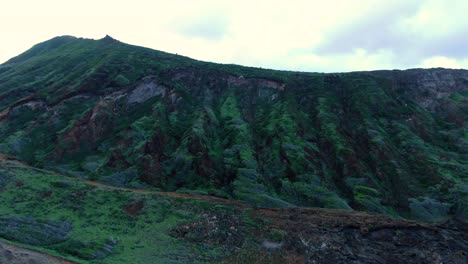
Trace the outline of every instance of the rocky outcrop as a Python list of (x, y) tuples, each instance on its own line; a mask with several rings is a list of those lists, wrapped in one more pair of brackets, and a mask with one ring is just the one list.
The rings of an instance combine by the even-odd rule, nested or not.
[(246, 78), (243, 76), (230, 76), (226, 78), (228, 86), (229, 87), (254, 86), (254, 87), (265, 88), (276, 89), (274, 90), (284, 91), (286, 85), (283, 83), (277, 81), (265, 79), (257, 78)]
[[(414, 69), (403, 71), (396, 70), (392, 71), (382, 71), (364, 72), (367, 74), (383, 77), (389, 79), (393, 84), (393, 89), (399, 94), (409, 94), (417, 104), (422, 107), (431, 111), (436, 111), (445, 101), (449, 96), (455, 93), (468, 92), (468, 71), (464, 70), (454, 70), (439, 68), (434, 69)], [(464, 104), (468, 104), (466, 100)]]
[(141, 103), (147, 101), (147, 100), (156, 96), (163, 96), (163, 98), (166, 94), (166, 89), (164, 86), (157, 84), (155, 79), (153, 78), (145, 78), (141, 84), (140, 84), (129, 94), (128, 99), (128, 103), (132, 104), (133, 103)]
[(8, 118), (17, 118), (21, 116), (22, 115), (27, 114), (31, 112), (41, 113), (47, 111), (48, 109), (47, 104), (43, 101), (28, 101), (28, 102), (18, 105), (10, 109), (8, 113)]
[(0, 218), (0, 237), (26, 244), (41, 246), (57, 244), (68, 239), (68, 235), (72, 228), (71, 224), (69, 222), (65, 222), (49, 220), (41, 220), (25, 217), (12, 217), (10, 218)]
[(442, 231), (429, 230), (422, 228), (414, 228), (404, 229), (390, 227), (364, 233), (360, 230), (348, 228), (314, 232), (310, 230), (302, 233), (293, 238), (297, 244), (299, 248), (305, 251), (304, 263), (400, 263), (449, 263), (458, 264), (466, 263), (468, 259), (466, 252), (468, 245), (466, 236), (459, 233), (455, 236), (453, 231), (446, 230)]
[[(312, 209), (308, 208), (270, 209), (268, 208), (251, 210), (251, 215), (266, 220), (264, 224), (256, 227), (248, 226), (235, 215), (229, 216), (222, 214), (204, 214), (196, 221), (179, 225), (170, 232), (171, 236), (191, 242), (222, 245), (227, 250), (239, 249), (224, 261), (227, 263), (319, 263), (334, 264), (361, 263), (365, 264), (384, 263), (444, 263), (463, 264), (468, 261), (468, 235), (461, 227), (456, 225), (448, 227), (420, 224), (414, 222), (386, 217), (381, 215), (339, 210)], [(254, 244), (246, 238), (249, 233), (254, 233), (256, 237)]]
[(112, 104), (103, 100), (96, 104), (92, 110), (87, 112), (83, 117), (79, 119), (61, 135), (60, 140), (66, 148), (65, 149), (59, 145), (56, 151), (59, 158), (67, 151), (77, 152), (84, 147), (91, 149), (95, 147), (95, 143), (107, 135), (112, 128), (113, 117), (112, 112)]

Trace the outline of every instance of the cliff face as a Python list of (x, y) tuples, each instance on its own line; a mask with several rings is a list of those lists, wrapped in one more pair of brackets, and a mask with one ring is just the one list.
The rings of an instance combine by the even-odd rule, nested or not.
[(416, 69), (404, 71), (379, 71), (369, 72), (373, 75), (391, 79), (393, 83), (393, 89), (398, 93), (408, 94), (420, 106), (432, 112), (444, 112), (446, 105), (451, 103), (450, 96), (458, 93), (462, 94), (467, 92), (468, 86), (468, 72), (464, 70), (453, 70), (438, 68), (440, 69)]
[(0, 150), (19, 157), (31, 164), (52, 168), (79, 177), (89, 178), (117, 186), (154, 187), (164, 190), (192, 191), (236, 199), (260, 206), (311, 206), (363, 210), (430, 221), (445, 220), (451, 215), (467, 219), (467, 142), (465, 119), (467, 113), (468, 71), (442, 69), (364, 72), (331, 74), (285, 72), (201, 62), (178, 56), (132, 46), (104, 39), (98, 41), (65, 37), (39, 44), (27, 52), (0, 66)]

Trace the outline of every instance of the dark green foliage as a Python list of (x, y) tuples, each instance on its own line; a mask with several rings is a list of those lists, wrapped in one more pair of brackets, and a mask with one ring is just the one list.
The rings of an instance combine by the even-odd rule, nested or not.
[(9, 183), (9, 182), (12, 177), (9, 173), (5, 172), (0, 172), (0, 190)]
[(117, 243), (116, 239), (110, 238), (101, 242), (93, 241), (69, 240), (56, 246), (52, 248), (58, 251), (83, 259), (87, 260), (104, 259), (113, 253)]
[(301, 205), (329, 208), (344, 209), (350, 209), (349, 205), (335, 193), (328, 191), (326, 187), (314, 185), (313, 183), (297, 182), (292, 183), (286, 180), (283, 180), (281, 194), (289, 201), (294, 202), (294, 204)]
[(411, 213), (414, 218), (422, 221), (433, 222), (439, 222), (448, 219), (448, 213), (450, 209), (451, 205), (447, 203), (443, 203), (439, 201), (425, 197), (420, 197), (416, 199), (410, 199), (410, 205)]

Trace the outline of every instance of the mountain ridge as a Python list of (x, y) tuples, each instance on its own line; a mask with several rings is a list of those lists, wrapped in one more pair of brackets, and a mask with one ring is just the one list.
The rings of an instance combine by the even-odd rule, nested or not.
[(452, 70), (468, 70), (461, 68), (452, 68), (438, 67), (424, 68), (420, 67), (401, 69), (387, 69), (365, 70), (340, 71), (332, 72), (308, 71), (287, 70), (273, 69), (254, 66), (248, 66), (240, 64), (232, 63), (222, 63), (202, 60), (185, 56), (175, 53), (166, 52), (152, 48), (125, 43), (118, 40), (109, 35), (105, 35), (105, 36), (99, 39), (88, 38), (78, 37), (71, 35), (62, 35), (46, 40), (35, 45), (25, 52), (17, 56), (11, 58), (0, 65), (1, 66), (5, 64), (14, 63), (16, 59), (15, 58), (33, 50), (36, 46), (47, 45), (51, 44), (55, 42), (64, 43), (68, 40), (102, 41), (113, 40), (110, 42), (117, 42), (126, 45), (150, 50), (160, 52), (171, 55), (186, 58), (195, 61), (212, 64), (237, 66), (245, 68), (251, 68), (262, 69), (270, 71), (288, 72), (297, 73), (321, 73), (328, 74), (351, 73), (363, 73), (389, 71), (395, 72), (401, 71), (424, 70), (435, 70), (439, 69)]

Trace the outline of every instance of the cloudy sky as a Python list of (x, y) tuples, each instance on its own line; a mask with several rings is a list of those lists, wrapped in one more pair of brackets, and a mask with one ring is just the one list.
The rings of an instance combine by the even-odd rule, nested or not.
[(26, 50), (35, 44), (59, 35), (72, 35), (80, 37), (100, 39), (107, 34), (121, 41), (133, 44), (185, 55), (196, 59), (224, 63), (231, 63), (277, 69), (330, 72), (379, 69), (402, 69), (420, 67), (468, 68), (468, 0), (462, 0), (309, 0), (269, 1), (257, 0), (237, 0), (233, 1), (213, 0), (126, 0), (73, 0), (1, 0), (0, 19), (0, 63)]

